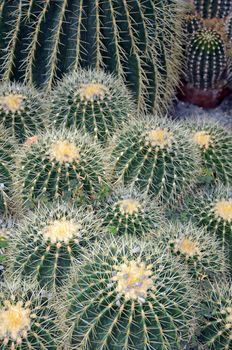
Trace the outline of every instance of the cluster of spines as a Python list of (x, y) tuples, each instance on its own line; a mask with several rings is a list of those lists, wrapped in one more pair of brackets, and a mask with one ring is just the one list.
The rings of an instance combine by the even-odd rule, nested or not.
[[(1, 64), (2, 78), (6, 80), (15, 78), (51, 88), (55, 81), (71, 69), (91, 67), (102, 68), (115, 73), (119, 77), (124, 79), (137, 99), (139, 108), (156, 108), (165, 107), (173, 92), (180, 66), (180, 60), (182, 32), (181, 33), (183, 5), (172, 0), (163, 0), (156, 4), (150, 1), (145, 4), (132, 0), (128, 3), (124, 0), (115, 3), (109, 0), (102, 3), (96, 0), (86, 2), (82, 1), (75, 3), (69, 0), (63, 0), (58, 3), (48, 0), (34, 3), (21, 1), (11, 4), (6, 1), (3, 2), (2, 16), (3, 22), (3, 35), (1, 51)], [(165, 21), (162, 19), (165, 12)]]
[(194, 0), (195, 10), (196, 8), (197, 13), (201, 15), (204, 18), (224, 18), (228, 16), (232, 9), (232, 5), (230, 0), (212, 0), (208, 1), (202, 0)]
[(134, 186), (146, 194), (155, 195), (165, 202), (176, 200), (187, 190), (194, 184), (198, 170), (199, 162), (198, 153), (190, 139), (188, 131), (180, 125), (164, 118), (146, 117), (136, 121), (131, 121), (127, 128), (115, 136), (111, 146), (112, 150), (111, 155), (113, 178), (117, 183), (121, 182), (125, 185), (129, 185)]
[(122, 235), (131, 234), (137, 236), (146, 235), (152, 230), (156, 230), (162, 219), (161, 211), (157, 204), (150, 198), (145, 197), (137, 191), (132, 191), (129, 189), (117, 189), (110, 197), (98, 210), (97, 214), (101, 220), (103, 227), (106, 227), (107, 232), (117, 235)]
[(80, 132), (73, 130), (66, 130), (61, 128), (58, 131), (52, 130), (40, 135), (34, 140), (23, 147), (19, 156), (17, 167), (17, 180), (20, 192), (23, 198), (23, 201), (30, 205), (36, 202), (61, 197), (70, 198), (78, 200), (92, 200), (105, 194), (108, 190), (108, 186), (106, 178), (105, 165), (103, 151), (100, 146), (92, 141), (87, 135), (83, 136)]
[(43, 206), (35, 211), (32, 218), (21, 221), (14, 236), (11, 240), (9, 256), (12, 262), (12, 270), (21, 278), (26, 278), (36, 279), (40, 286), (50, 289), (55, 289), (63, 284), (67, 279), (72, 265), (74, 261), (81, 261), (83, 257), (85, 249), (91, 249), (91, 245), (99, 233), (99, 222), (94, 216), (92, 210), (86, 207), (76, 208), (57, 202), (52, 205), (47, 206)]
[(220, 82), (223, 78), (223, 73), (225, 73), (226, 65), (227, 60), (226, 59), (225, 47), (223, 39), (221, 35), (216, 31), (211, 29), (203, 28), (195, 33), (192, 38), (187, 50), (187, 72), (186, 79), (196, 88), (205, 90), (214, 88), (219, 87)]
[(127, 121), (129, 117), (135, 110), (130, 94), (124, 85), (123, 81), (101, 71), (93, 70), (79, 70), (67, 75), (63, 80), (53, 91), (49, 99), (49, 119), (55, 127), (59, 127), (63, 124), (67, 127), (72, 127), (82, 129), (82, 132), (91, 134), (96, 139), (102, 142), (107, 141), (114, 132), (118, 131), (122, 123)]
[(88, 255), (86, 263), (76, 267), (74, 274), (74, 279), (64, 295), (67, 299), (67, 309), (66, 318), (67, 324), (70, 328), (70, 340), (73, 348), (86, 348), (90, 350), (103, 348), (134, 349), (144, 350), (157, 347), (161, 350), (180, 348), (188, 342), (194, 320), (192, 309), (194, 303), (191, 282), (184, 269), (149, 242), (140, 241), (123, 237), (123, 239), (111, 239), (111, 243), (107, 242), (101, 244), (94, 254)]

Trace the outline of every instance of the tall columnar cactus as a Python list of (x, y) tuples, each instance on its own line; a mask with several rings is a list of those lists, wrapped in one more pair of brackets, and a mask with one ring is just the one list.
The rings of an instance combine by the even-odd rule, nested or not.
[(225, 18), (229, 14), (232, 9), (232, 5), (230, 0), (209, 0), (211, 1), (203, 0), (194, 0), (194, 4), (197, 12), (198, 13), (204, 18)]
[(20, 84), (12, 83), (5, 83), (0, 85), (0, 121), (7, 129), (11, 130), (11, 134), (20, 142), (24, 142), (28, 135), (32, 135), (37, 134), (39, 130), (43, 128), (45, 116), (43, 106), (43, 102), (42, 98), (38, 92), (32, 87), (28, 87)]
[(216, 88), (221, 85), (220, 84), (224, 78), (223, 73), (225, 73), (226, 67), (226, 58), (225, 47), (224, 42), (221, 35), (217, 31), (210, 29), (205, 28), (198, 31), (194, 34), (188, 47), (187, 54), (187, 68), (186, 80), (190, 83), (196, 88), (204, 90)]
[(18, 191), (22, 194), (23, 200), (29, 203), (40, 201), (49, 200), (59, 197), (70, 197), (78, 199), (93, 199), (104, 194), (108, 187), (106, 183), (104, 163), (103, 151), (97, 143), (93, 143), (93, 140), (87, 136), (83, 137), (78, 131), (68, 131), (64, 129), (60, 129), (59, 131), (51, 130), (35, 139), (30, 145), (28, 144), (24, 146), (19, 156), (17, 173), (18, 175)]
[(84, 264), (76, 266), (74, 273), (74, 279), (65, 296), (68, 298), (66, 315), (67, 323), (70, 328), (70, 337), (72, 349), (86, 349), (90, 350), (103, 349), (135, 349), (139, 350), (158, 349), (183, 349), (189, 337), (193, 319), (192, 307), (195, 294), (192, 290), (191, 283), (184, 269), (177, 264), (167, 255), (163, 255), (161, 251), (149, 242), (142, 242), (135, 239), (123, 237), (119, 240), (111, 239), (111, 244), (107, 241), (99, 245), (94, 254), (88, 256)]
[(43, 297), (41, 292), (39, 292), (37, 288), (33, 287), (33, 289), (25, 283), (17, 281), (10, 281), (0, 284), (0, 350), (24, 350), (28, 349), (35, 350), (40, 350), (44, 349), (55, 350), (57, 349), (57, 339), (60, 334), (55, 319), (55, 313), (49, 305), (45, 297)]
[(226, 23), (226, 32), (227, 38), (230, 43), (232, 43), (232, 14), (229, 16), (228, 17)]
[(66, 127), (75, 127), (93, 135), (96, 140), (105, 141), (121, 126), (119, 125), (128, 120), (130, 114), (133, 114), (134, 108), (132, 100), (128, 91), (123, 84), (122, 80), (114, 78), (112, 75), (107, 74), (102, 71), (92, 70), (78, 70), (77, 72), (71, 73), (65, 77), (63, 81), (54, 89), (50, 97), (49, 110), (49, 120), (57, 127), (64, 123)]
[(181, 2), (174, 0), (163, 0), (156, 2), (152, 0), (143, 1), (131, 0), (108, 1), (90, 0), (84, 1), (62, 0), (58, 1), (48, 0), (39, 0), (35, 2), (25, 1), (3, 1), (2, 18), (3, 23), (1, 49), (0, 53), (2, 78), (6, 80), (10, 78), (23, 80), (50, 88), (56, 79), (61, 77), (64, 72), (81, 67), (89, 67), (104, 68), (122, 78), (127, 82), (138, 102), (140, 108), (148, 107), (155, 109), (166, 106), (175, 87), (180, 66), (180, 60), (182, 32), (181, 28), (184, 8)]
[(148, 198), (146, 198), (136, 191), (132, 191), (129, 189), (117, 189), (112, 195), (101, 207), (96, 214), (101, 218), (103, 226), (105, 226), (107, 231), (117, 235), (132, 234), (139, 236), (143, 234), (148, 234), (151, 230), (155, 230), (161, 221), (161, 211), (156, 202)]
[(177, 259), (180, 263), (186, 266), (191, 276), (198, 281), (207, 280), (220, 276), (226, 269), (225, 258), (221, 249), (220, 244), (211, 234), (206, 232), (206, 230), (199, 228), (190, 222), (186, 224), (178, 222), (175, 223), (171, 222), (167, 225), (161, 226), (159, 233), (155, 232), (154, 239), (158, 243), (162, 250), (167, 252)]
[(186, 199), (186, 208), (189, 214), (196, 224), (200, 226), (204, 227), (208, 230), (211, 235), (213, 234), (220, 238), (222, 242), (224, 250), (229, 253), (230, 263), (232, 269), (232, 192), (228, 189), (221, 187), (216, 189), (209, 192), (201, 192), (199, 193), (188, 201)]
[(111, 146), (112, 150), (113, 178), (118, 182), (122, 182), (126, 185), (129, 184), (136, 186), (147, 194), (156, 195), (166, 202), (171, 200), (175, 200), (193, 185), (198, 171), (199, 161), (197, 150), (192, 142), (188, 131), (179, 124), (166, 119), (167, 118), (146, 117), (139, 120), (132, 121), (121, 133), (117, 134)]
[(45, 206), (35, 211), (33, 217), (24, 221), (19, 223), (15, 231), (16, 233), (11, 240), (11, 245), (9, 255), (10, 256), (15, 274), (23, 278), (28, 277), (34, 278), (39, 282), (40, 286), (52, 289), (62, 285), (68, 277), (70, 268), (75, 260), (79, 261), (82, 259), (83, 251), (87, 249), (96, 236), (100, 234), (99, 225), (100, 222), (94, 217), (93, 212), (89, 209), (84, 207), (76, 208), (60, 203), (56, 203), (52, 205)]
[(14, 161), (15, 144), (10, 135), (4, 128), (1, 124), (0, 126), (0, 214), (7, 214), (11, 208), (12, 202), (12, 188), (13, 184), (12, 179), (12, 172)]
[(208, 292), (204, 295), (204, 304), (201, 305), (205, 307), (205, 311), (203, 314), (204, 317), (201, 326), (201, 331), (200, 338), (201, 342), (205, 349), (212, 350), (230, 350), (232, 347), (232, 281), (230, 280), (227, 282), (221, 282), (220, 284), (216, 284), (212, 285)]
[(203, 169), (213, 177), (216, 181), (220, 181), (227, 185), (232, 185), (232, 170), (231, 166), (232, 162), (232, 142), (231, 133), (224, 127), (217, 122), (206, 118), (200, 117), (202, 118), (194, 118), (186, 124), (190, 129), (192, 133), (192, 138), (194, 142), (198, 147), (201, 152), (202, 163)]

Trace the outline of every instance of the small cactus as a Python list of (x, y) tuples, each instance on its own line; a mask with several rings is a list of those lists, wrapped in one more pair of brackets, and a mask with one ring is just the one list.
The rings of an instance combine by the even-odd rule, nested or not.
[(201, 17), (194, 15), (191, 14), (187, 16), (185, 20), (185, 28), (186, 32), (189, 36), (193, 34), (197, 31), (201, 29), (202, 29), (203, 25), (203, 21), (202, 21)]
[(174, 257), (182, 264), (186, 266), (191, 276), (199, 281), (211, 279), (216, 276), (220, 276), (225, 270), (225, 261), (223, 253), (221, 251), (220, 243), (209, 233), (208, 233), (203, 229), (197, 227), (190, 222), (184, 224), (177, 222), (161, 227), (158, 236), (156, 231), (154, 238), (163, 250), (165, 250)]
[(160, 250), (147, 241), (142, 242), (130, 237), (115, 240), (113, 237), (110, 244), (106, 241), (95, 248), (95, 253), (87, 257), (85, 263), (77, 266), (74, 272), (74, 281), (68, 289), (68, 302), (66, 314), (67, 323), (70, 327), (70, 336), (72, 349), (86, 349), (90, 350), (103, 349), (135, 349), (140, 350), (157, 349), (161, 350), (172, 349), (183, 349), (190, 336), (193, 318), (192, 308), (194, 294), (190, 280), (183, 268), (177, 264)]
[(165, 202), (176, 200), (187, 190), (193, 185), (198, 171), (199, 161), (198, 153), (191, 140), (188, 131), (179, 124), (164, 118), (147, 117), (139, 120), (130, 122), (129, 126), (115, 137), (112, 143), (112, 152), (113, 176), (115, 181), (124, 183), (124, 185), (130, 184), (137, 187), (147, 194), (156, 195)]
[(201, 305), (205, 307), (205, 312), (203, 314), (203, 321), (201, 327), (200, 340), (205, 349), (210, 350), (230, 350), (232, 347), (232, 281), (229, 280), (228, 282), (224, 282), (219, 284), (216, 283), (210, 287), (209, 291), (205, 293), (204, 304)]
[(1, 124), (0, 126), (0, 214), (7, 214), (11, 210), (12, 204), (12, 185), (13, 187), (12, 178), (12, 169), (14, 161), (13, 158), (14, 157), (15, 145), (9, 133), (4, 128)]
[(55, 204), (47, 206), (43, 206), (35, 211), (32, 218), (19, 223), (15, 234), (12, 238), (12, 242), (9, 255), (11, 258), (14, 270), (17, 275), (24, 278), (28, 276), (37, 280), (41, 287), (45, 287), (52, 289), (62, 285), (69, 275), (70, 268), (76, 259), (80, 261), (84, 250), (99, 233), (99, 226), (90, 209), (84, 207), (76, 208), (63, 204)]
[(30, 205), (39, 201), (51, 200), (60, 197), (72, 198), (84, 200), (89, 199), (93, 199), (97, 196), (103, 195), (108, 188), (106, 182), (105, 175), (103, 151), (97, 143), (93, 143), (92, 139), (87, 136), (83, 137), (78, 131), (70, 131), (62, 129), (58, 131), (51, 130), (24, 146), (19, 156), (17, 174), (18, 172), (18, 180), (19, 190), (22, 194), (23, 200)]
[(201, 153), (202, 165), (206, 172), (210, 174), (215, 181), (220, 181), (227, 185), (232, 185), (232, 170), (231, 166), (232, 162), (232, 142), (231, 133), (224, 127), (217, 122), (202, 117), (192, 119), (190, 123), (187, 120), (187, 125), (192, 132), (192, 138), (194, 142), (198, 147)]
[(211, 1), (205, 0), (194, 0), (195, 10), (196, 8), (197, 13), (201, 15), (204, 18), (225, 18), (229, 14), (232, 9), (232, 7), (231, 0), (209, 0)]
[(203, 28), (205, 29), (198, 30), (193, 36), (187, 50), (187, 69), (186, 80), (190, 83), (196, 88), (204, 90), (216, 88), (219, 86), (224, 77), (223, 75), (226, 69), (226, 64), (227, 62), (224, 42), (222, 36), (216, 31), (211, 29)]
[(98, 210), (98, 214), (102, 220), (103, 226), (105, 226), (107, 231), (117, 235), (132, 234), (139, 236), (143, 234), (147, 234), (157, 226), (161, 220), (161, 214), (157, 204), (149, 198), (142, 196), (139, 192), (135, 191), (131, 191), (128, 189), (120, 189), (115, 191), (112, 195), (102, 207)]
[(222, 241), (223, 249), (229, 254), (231, 269), (232, 267), (232, 198), (231, 191), (221, 186), (209, 192), (202, 192), (198, 193), (188, 201), (186, 199), (186, 209), (190, 216), (195, 222), (198, 226), (205, 227), (211, 235), (213, 234), (217, 236)]
[(93, 135), (95, 139), (103, 142), (107, 140), (114, 132), (118, 130), (119, 126), (129, 118), (129, 114), (133, 112), (134, 108), (132, 100), (129, 93), (121, 80), (115, 78), (111, 75), (107, 74), (102, 71), (90, 70), (80, 70), (67, 75), (62, 82), (52, 91), (50, 99), (50, 113), (49, 118), (57, 128), (63, 123), (66, 127), (72, 127), (81, 128), (85, 133), (89, 133)]
[(0, 120), (6, 128), (10, 130), (12, 135), (20, 142), (24, 142), (28, 135), (37, 134), (38, 131), (43, 128), (44, 124), (43, 117), (44, 113), (43, 106), (43, 101), (39, 93), (32, 87), (28, 87), (24, 85), (13, 83), (5, 83), (0, 85)]
[(35, 287), (31, 288), (27, 283), (23, 283), (18, 281), (0, 283), (0, 350), (22, 350), (26, 349), (35, 350), (40, 350), (44, 349), (55, 350), (57, 349), (57, 339), (59, 335), (58, 328), (55, 322), (55, 313), (49, 305), (46, 299)]

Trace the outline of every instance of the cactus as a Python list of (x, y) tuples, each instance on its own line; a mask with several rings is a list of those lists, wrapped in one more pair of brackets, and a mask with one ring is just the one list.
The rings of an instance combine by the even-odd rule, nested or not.
[(186, 202), (186, 209), (190, 216), (195, 222), (198, 226), (205, 227), (211, 235), (215, 235), (221, 240), (224, 251), (228, 252), (231, 267), (232, 269), (232, 200), (231, 191), (221, 186), (208, 192), (204, 191), (205, 192), (201, 191), (195, 196)]
[(190, 83), (196, 88), (204, 90), (211, 89), (218, 87), (220, 83), (223, 79), (226, 68), (226, 58), (225, 47), (223, 39), (221, 35), (217, 31), (210, 29), (205, 28), (198, 31), (194, 34), (188, 47), (187, 54), (187, 69), (186, 80)]
[(127, 90), (124, 86), (122, 81), (108, 74), (94, 70), (80, 70), (66, 76), (62, 82), (53, 91), (50, 98), (50, 111), (49, 118), (57, 128), (63, 123), (68, 127), (74, 127), (81, 128), (85, 133), (89, 133), (93, 135), (95, 139), (104, 142), (118, 129), (121, 123), (127, 121), (130, 113), (133, 113), (134, 108), (132, 100)]
[(212, 176), (213, 180), (222, 182), (226, 185), (232, 185), (232, 171), (231, 167), (232, 161), (232, 142), (231, 133), (224, 127), (216, 121), (200, 117), (202, 118), (194, 118), (186, 124), (192, 131), (192, 136), (193, 140), (198, 147), (201, 152), (202, 164), (203, 169)]
[(14, 142), (7, 131), (0, 124), (0, 214), (8, 214), (12, 207), (12, 168), (14, 160), (13, 159), (13, 155), (15, 150), (15, 146)]
[(161, 220), (161, 211), (157, 204), (149, 198), (144, 198), (139, 192), (126, 189), (122, 188), (115, 191), (109, 199), (102, 206), (97, 213), (101, 219), (104, 227), (110, 232), (117, 235), (132, 234), (139, 236), (146, 234), (157, 227)]
[(191, 140), (188, 131), (178, 123), (169, 120), (165, 118), (146, 117), (139, 120), (132, 121), (127, 128), (117, 135), (111, 145), (112, 153), (113, 177), (118, 182), (122, 182), (126, 185), (129, 184), (136, 186), (146, 194), (156, 195), (165, 202), (177, 200), (183, 192), (189, 189), (193, 186), (198, 170), (199, 162), (198, 153)]
[(195, 10), (196, 8), (197, 13), (201, 15), (204, 18), (224, 18), (229, 15), (229, 14), (232, 9), (232, 7), (231, 0), (209, 0), (211, 1), (205, 0), (194, 0)]
[(10, 281), (6, 282), (0, 284), (0, 350), (24, 350), (28, 349), (35, 350), (40, 350), (44, 349), (55, 350), (57, 349), (57, 339), (59, 335), (58, 328), (55, 322), (55, 314), (53, 310), (49, 305), (47, 300), (35, 286), (31, 287), (28, 283), (24, 283), (14, 280), (14, 282)]
[(52, 130), (42, 135), (39, 135), (37, 140), (32, 141), (30, 145), (25, 145), (19, 155), (17, 171), (18, 179), (18, 190), (22, 195), (23, 199), (29, 206), (42, 201), (51, 200), (54, 198), (63, 197), (81, 200), (94, 199), (99, 196), (104, 195), (107, 190), (108, 186), (106, 182), (105, 175), (103, 151), (97, 143), (93, 143), (92, 139), (87, 136), (83, 137), (78, 131), (70, 131), (62, 129), (58, 131)]
[(28, 276), (37, 280), (41, 287), (45, 287), (49, 289), (55, 289), (63, 284), (69, 275), (70, 268), (75, 260), (80, 260), (84, 249), (87, 249), (93, 240), (99, 233), (99, 222), (94, 216), (91, 210), (83, 206), (79, 208), (75, 208), (62, 203), (56, 203), (52, 205), (43, 206), (35, 211), (31, 218), (19, 223), (15, 234), (12, 238), (12, 242), (9, 255), (11, 259), (16, 276), (17, 275), (24, 278)]
[(189, 37), (196, 32), (201, 29), (202, 29), (203, 25), (203, 21), (202, 21), (201, 17), (194, 15), (190, 14), (186, 17), (185, 22), (185, 27), (186, 33), (187, 33)]
[(228, 17), (226, 23), (226, 32), (227, 38), (230, 43), (232, 43), (232, 14), (229, 16)]
[(198, 281), (209, 280), (216, 276), (220, 276), (225, 270), (225, 259), (221, 249), (220, 244), (211, 234), (189, 222), (185, 224), (178, 222), (175, 223), (171, 222), (169, 224), (161, 227), (158, 236), (156, 231), (154, 238), (160, 246), (162, 251), (165, 251), (174, 257), (187, 268), (191, 276)]
[(213, 284), (207, 293), (205, 293), (204, 303), (205, 311), (203, 315), (204, 317), (201, 326), (200, 340), (204, 347), (204, 349), (213, 350), (230, 350), (232, 347), (232, 281), (226, 282), (224, 281), (219, 284), (217, 283)]
[(39, 0), (35, 3), (22, 1), (4, 2), (2, 12), (2, 39), (0, 55), (1, 73), (3, 80), (16, 79), (29, 82), (50, 89), (55, 81), (65, 73), (73, 69), (91, 67), (102, 68), (109, 72), (113, 72), (119, 77), (123, 78), (132, 91), (138, 102), (138, 108), (159, 108), (166, 107), (176, 85), (180, 66), (183, 14), (185, 10), (183, 4), (175, 0), (145, 1), (130, 0), (108, 1), (100, 2), (99, 0), (85, 1), (62, 0), (58, 1), (46, 0)]
[(86, 349), (90, 350), (105, 349), (134, 349), (138, 350), (159, 349), (183, 349), (191, 333), (193, 317), (193, 308), (195, 295), (190, 280), (184, 269), (177, 264), (149, 241), (140, 241), (129, 236), (128, 238), (122, 237), (117, 239), (111, 238), (110, 242), (106, 241), (99, 244), (94, 253), (89, 255), (83, 265), (77, 265), (74, 271), (74, 280), (66, 292), (68, 296), (68, 301), (66, 307), (66, 321), (70, 329), (71, 348), (76, 349)]
[(27, 87), (23, 85), (14, 83), (5, 83), (0, 86), (0, 120), (6, 128), (10, 130), (12, 135), (20, 142), (24, 142), (27, 136), (37, 134), (38, 131), (43, 128), (43, 115), (44, 115), (42, 98), (38, 92), (32, 87)]

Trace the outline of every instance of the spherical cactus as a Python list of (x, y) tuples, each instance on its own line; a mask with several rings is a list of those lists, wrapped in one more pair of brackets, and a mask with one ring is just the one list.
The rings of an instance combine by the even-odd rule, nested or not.
[(167, 225), (161, 226), (159, 233), (155, 232), (154, 238), (164, 252), (166, 251), (178, 260), (181, 264), (185, 265), (192, 277), (199, 281), (208, 280), (218, 275), (219, 277), (226, 269), (225, 258), (221, 249), (220, 244), (211, 234), (189, 222), (185, 224), (178, 222), (175, 223), (171, 222)]
[(139, 192), (121, 188), (115, 191), (109, 199), (105, 202), (102, 205), (98, 211), (97, 214), (101, 219), (104, 226), (108, 232), (119, 235), (129, 234), (133, 234), (137, 236), (148, 233), (157, 227), (161, 220), (161, 211), (156, 202), (143, 196)]
[(107, 74), (102, 71), (92, 70), (80, 70), (67, 75), (64, 79), (53, 91), (50, 97), (50, 110), (49, 117), (53, 124), (58, 127), (63, 123), (67, 127), (73, 127), (80, 128), (86, 133), (92, 134), (94, 138), (104, 142), (117, 130), (122, 122), (127, 121), (130, 113), (133, 113), (134, 108), (132, 100), (129, 93), (121, 80), (115, 78), (111, 75)]
[(22, 283), (14, 280), (14, 282), (6, 282), (0, 284), (0, 350), (24, 350), (28, 349), (33, 350), (41, 350), (43, 349), (56, 350), (58, 341), (57, 340), (60, 335), (55, 319), (56, 315), (49, 305), (47, 300), (38, 289), (39, 288), (31, 287), (26, 283)]
[(186, 209), (190, 216), (196, 223), (199, 226), (205, 227), (211, 235), (213, 234), (220, 238), (223, 245), (223, 249), (229, 254), (231, 269), (232, 267), (232, 193), (230, 190), (220, 187), (216, 189), (209, 192), (200, 192), (195, 196), (186, 201)]
[(194, 3), (196, 11), (204, 18), (225, 18), (229, 14), (232, 9), (232, 7), (231, 0), (213, 0), (209, 1), (205, 0), (194, 0)]
[(24, 85), (12, 83), (5, 83), (0, 86), (0, 120), (7, 129), (11, 130), (11, 134), (20, 142), (24, 142), (28, 135), (32, 135), (37, 134), (39, 130), (43, 128), (44, 123), (43, 116), (45, 117), (43, 107), (43, 101), (39, 93), (32, 87), (28, 87)]
[(123, 239), (110, 239), (111, 244), (107, 241), (101, 243), (94, 253), (88, 256), (83, 264), (76, 266), (74, 273), (74, 280), (66, 293), (68, 297), (66, 316), (67, 324), (70, 328), (71, 349), (135, 349), (139, 350), (158, 349), (183, 349), (190, 336), (193, 317), (192, 306), (194, 302), (195, 294), (192, 289), (191, 283), (184, 269), (177, 264), (148, 241), (141, 242), (136, 239), (121, 237)]
[(112, 152), (113, 176), (115, 181), (136, 186), (145, 193), (155, 195), (162, 199), (165, 202), (177, 199), (184, 191), (189, 189), (194, 183), (199, 163), (198, 153), (191, 140), (188, 131), (179, 124), (171, 121), (165, 118), (146, 117), (130, 122), (128, 127), (116, 136), (112, 143)]
[(51, 289), (62, 285), (68, 277), (70, 268), (75, 260), (80, 260), (84, 250), (87, 249), (96, 236), (99, 235), (99, 222), (94, 216), (92, 211), (86, 207), (76, 208), (60, 203), (56, 203), (48, 206), (43, 206), (35, 211), (31, 219), (27, 219), (23, 222), (20, 222), (15, 230), (16, 234), (12, 237), (9, 255), (12, 261), (14, 271), (18, 275), (23, 278), (28, 276), (37, 280), (41, 286)]
[(93, 199), (104, 194), (107, 189), (105, 174), (103, 151), (97, 143), (93, 143), (92, 139), (86, 136), (84, 137), (77, 131), (69, 131), (62, 129), (58, 131), (52, 130), (42, 135), (39, 135), (37, 140), (28, 145), (24, 146), (19, 157), (18, 164), (18, 180), (19, 190), (22, 194), (23, 199), (30, 204), (34, 202), (42, 201), (59, 197), (71, 197), (77, 199)]
[(194, 142), (198, 147), (201, 153), (202, 165), (203, 169), (210, 174), (212, 178), (216, 181), (220, 181), (227, 185), (232, 185), (232, 170), (231, 166), (232, 162), (232, 140), (231, 133), (227, 129), (217, 122), (202, 117), (200, 118), (194, 118), (186, 124), (190, 129), (192, 133), (192, 138)]
[(204, 303), (205, 311), (203, 314), (203, 321), (201, 325), (201, 329), (200, 338), (201, 342), (205, 349), (212, 350), (230, 350), (232, 347), (232, 281), (229, 280), (228, 282), (222, 282), (219, 284), (214, 283), (205, 295), (205, 299)]
[(193, 36), (188, 48), (187, 53), (187, 69), (186, 80), (190, 83), (196, 88), (204, 90), (211, 89), (218, 87), (223, 79), (223, 74), (226, 68), (226, 59), (225, 46), (223, 40), (221, 36), (217, 31), (209, 29), (203, 29), (196, 32)]
[(15, 144), (12, 138), (9, 133), (4, 129), (2, 125), (0, 125), (0, 214), (7, 214), (11, 210), (12, 206), (12, 170), (14, 162), (13, 158), (15, 150)]

